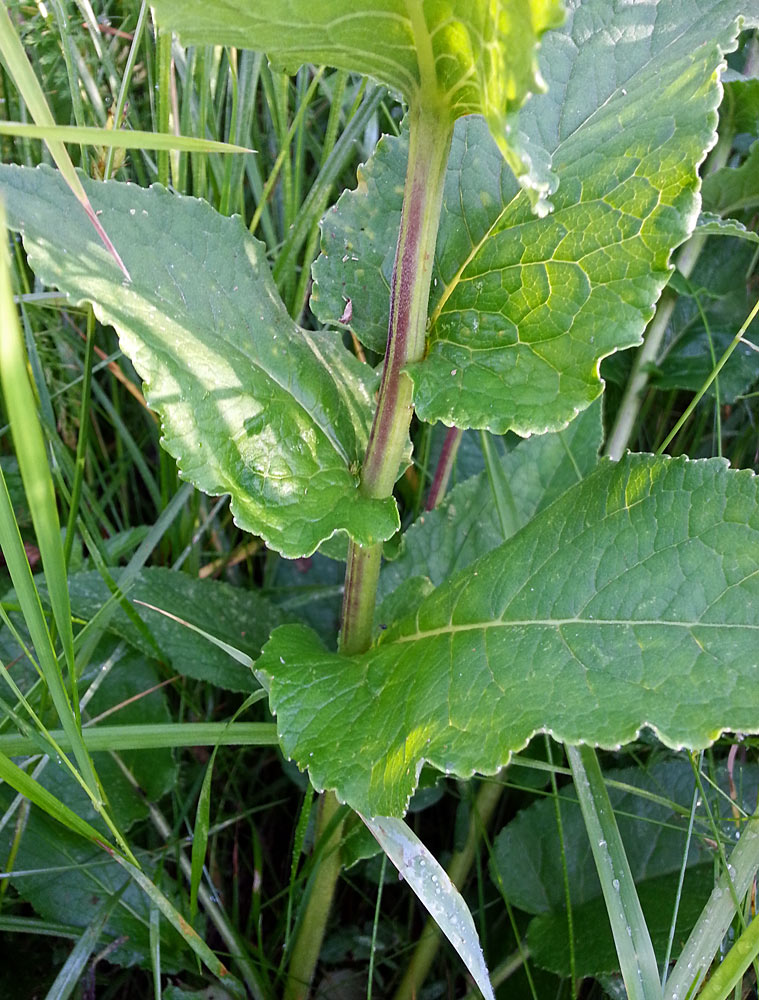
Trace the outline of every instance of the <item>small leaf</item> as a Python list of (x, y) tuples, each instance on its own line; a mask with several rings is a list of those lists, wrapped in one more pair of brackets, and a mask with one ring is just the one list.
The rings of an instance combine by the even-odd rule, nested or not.
[[(251, 671), (233, 659), (228, 653), (206, 641), (199, 641), (196, 635), (182, 624), (150, 608), (152, 606), (191, 623), (252, 658), (256, 658), (272, 629), (289, 618), (255, 591), (234, 587), (221, 581), (201, 580), (160, 567), (146, 567), (138, 575), (126, 595), (149, 630), (150, 643), (121, 608), (114, 610), (107, 628), (153, 659), (159, 658), (170, 664), (177, 673), (203, 680), (234, 691), (254, 691), (258, 685)], [(98, 572), (82, 572), (70, 576), (70, 591), (73, 610), (78, 617), (90, 619), (111, 595)]]
[[(756, 248), (742, 241), (708, 241), (689, 280), (679, 283), (678, 296), (667, 330), (664, 347), (657, 359), (651, 382), (659, 389), (675, 388), (698, 392), (714, 368), (715, 364), (729, 346), (751, 310), (755, 296), (740, 277), (749, 273)], [(759, 322), (754, 321), (745, 333), (745, 341), (738, 345), (719, 374), (718, 383), (713, 383), (708, 392), (713, 396), (718, 384), (721, 402), (731, 403), (754, 384), (759, 376), (759, 353), (751, 347), (759, 329)]]
[[(0, 167), (0, 190), (6, 199), (12, 227), (22, 230), (30, 261), (41, 280), (68, 293), (74, 302), (92, 301), (99, 319), (117, 328), (122, 346), (145, 381), (148, 402), (162, 415), (163, 445), (178, 461), (183, 476), (212, 496), (229, 492), (236, 522), (288, 557), (306, 556), (337, 530), (347, 530), (358, 543), (367, 545), (389, 538), (400, 526), (394, 499), (372, 500), (358, 492), (358, 473), (372, 417), (376, 375), (327, 334), (301, 329), (288, 317), (266, 266), (263, 246), (249, 235), (238, 218), (221, 217), (202, 201), (170, 194), (157, 186), (147, 190), (128, 184), (83, 182), (102, 218), (123, 247), (133, 281), (125, 283), (72, 204), (72, 197), (59, 177), (48, 168)], [(62, 216), (67, 218), (65, 247), (50, 239)]]
[(723, 731), (757, 732), (759, 721), (756, 648), (759, 631), (759, 488), (751, 472), (729, 472), (722, 460), (690, 461), (629, 455), (617, 464), (606, 462), (504, 544), (443, 585), (408, 616), (389, 628), (365, 655), (348, 658), (328, 653), (310, 629), (286, 625), (275, 631), (256, 667), (269, 692), (284, 752), (309, 771), (316, 788), (333, 787), (341, 799), (366, 815), (400, 815), (405, 809), (424, 761), (461, 776), (495, 772), (537, 732), (546, 731), (565, 742), (618, 747), (648, 725), (669, 746), (705, 747)]
[(695, 234), (732, 236), (755, 243), (759, 243), (759, 234), (746, 228), (744, 224), (734, 219), (724, 218), (713, 213), (702, 212), (698, 219)]
[(703, 180), (703, 200), (705, 209), (723, 216), (730, 216), (742, 211), (753, 210), (759, 205), (759, 140), (752, 145), (744, 162), (737, 168), (724, 167), (710, 174)]
[(369, 75), (401, 92), (411, 106), (429, 106), (451, 123), (458, 117), (475, 113), (484, 115), (496, 142), (516, 175), (520, 177), (537, 212), (543, 215), (550, 209), (546, 197), (556, 187), (548, 157), (540, 144), (534, 144), (518, 128), (515, 113), (530, 93), (543, 89), (535, 54), (540, 36), (563, 21), (562, 0), (450, 0), (444, 4), (402, 0), (320, 0), (259, 0), (254, 4), (239, 0), (214, 5), (202, 0), (158, 0), (156, 8), (162, 23), (180, 33), (185, 44), (224, 44), (264, 51), (292, 72), (304, 63), (322, 63)]
[(470, 911), (459, 892), (433, 855), (403, 821), (389, 817), (370, 818), (361, 817), (401, 875), (409, 885), (461, 957), (486, 1000), (495, 1000), (479, 940)]

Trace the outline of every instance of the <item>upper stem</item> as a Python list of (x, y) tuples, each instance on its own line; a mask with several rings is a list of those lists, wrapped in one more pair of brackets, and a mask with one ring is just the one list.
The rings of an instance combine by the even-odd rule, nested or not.
[[(404, 372), (405, 365), (423, 359), (425, 349), (428, 301), (447, 162), (453, 129), (448, 112), (413, 105), (410, 111), (410, 144), (401, 220), (392, 281), (388, 341), (378, 403), (363, 465), (360, 489), (368, 497), (383, 498), (391, 495), (407, 448), (409, 426), (413, 411), (411, 379)], [(346, 574), (340, 650), (347, 654), (362, 652), (370, 646), (376, 593), (381, 557), (381, 546), (363, 547), (351, 543)]]

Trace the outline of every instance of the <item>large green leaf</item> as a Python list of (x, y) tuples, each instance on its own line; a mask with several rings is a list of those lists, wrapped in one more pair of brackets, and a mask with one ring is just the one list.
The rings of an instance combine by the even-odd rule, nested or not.
[[(117, 328), (122, 346), (145, 381), (148, 401), (161, 415), (164, 447), (178, 460), (182, 476), (210, 495), (229, 493), (236, 522), (288, 557), (307, 555), (336, 531), (346, 530), (362, 545), (389, 538), (400, 524), (393, 499), (369, 500), (358, 491), (358, 473), (373, 412), (374, 375), (331, 336), (299, 328), (288, 316), (266, 266), (263, 246), (250, 236), (238, 218), (224, 218), (200, 200), (171, 195), (157, 186), (147, 190), (128, 184), (83, 182), (104, 224), (120, 248), (133, 281), (126, 282), (77, 209), (62, 179), (50, 169), (1, 166), (0, 193), (6, 200), (11, 227), (22, 230), (30, 262), (41, 280), (66, 292), (75, 301), (92, 301), (99, 318)], [(66, 218), (65, 239), (61, 234), (60, 219)]]
[(530, 93), (543, 88), (534, 55), (540, 35), (563, 20), (562, 0), (343, 0), (258, 0), (253, 4), (244, 0), (226, 0), (214, 3), (207, 0), (158, 0), (155, 5), (162, 23), (179, 31), (185, 44), (222, 43), (266, 52), (294, 71), (301, 63), (322, 63), (370, 75), (402, 93), (411, 105), (433, 107), (443, 120), (452, 121), (464, 114), (483, 113), (501, 150), (542, 214), (549, 209), (544, 197), (555, 185), (541, 146), (531, 147), (517, 129), (514, 114)]
[(404, 533), (398, 556), (382, 568), (378, 593), (383, 599), (404, 581), (415, 576), (426, 577), (436, 586), (499, 544), (522, 527), (537, 513), (592, 471), (597, 462), (602, 439), (601, 408), (598, 402), (575, 419), (564, 431), (533, 437), (523, 441), (500, 459), (504, 477), (511, 492), (512, 508), (512, 530), (505, 536), (487, 473), (482, 472), (452, 489), (438, 509), (426, 512)]
[[(480, 118), (467, 118), (457, 123), (449, 163), (430, 302), (429, 348), (425, 359), (410, 368), (418, 414), (426, 420), (526, 433), (561, 427), (602, 391), (597, 368), (602, 357), (638, 342), (669, 273), (669, 254), (694, 228), (699, 208), (697, 168), (714, 139), (720, 93), (717, 76), (724, 52), (735, 46), (738, 13), (751, 7), (740, 0), (630, 3), (589, 0), (572, 3), (566, 27), (544, 35), (540, 62), (549, 92), (532, 98), (520, 114), (520, 124), (534, 144), (543, 145), (560, 180), (551, 217), (536, 219)], [(357, 193), (345, 195), (323, 223), (323, 249), (329, 258), (317, 266), (315, 307), (320, 318), (338, 320), (343, 299), (351, 299), (355, 331), (375, 349), (382, 347), (385, 322), (376, 305), (386, 296), (392, 221), (397, 215), (405, 155), (404, 141), (390, 141), (363, 173)]]
[(347, 658), (328, 653), (312, 631), (297, 625), (277, 629), (258, 662), (286, 753), (309, 772), (316, 787), (329, 787), (363, 814), (398, 814), (404, 811), (424, 760), (445, 771), (468, 777), (473, 771), (494, 772), (537, 731), (548, 731), (561, 741), (617, 747), (648, 726), (669, 746), (705, 746), (726, 728), (755, 733), (759, 727), (757, 640), (759, 636), (759, 489), (752, 473), (728, 471), (724, 462), (629, 456), (616, 465), (607, 462), (502, 545), (439, 588), (414, 613), (389, 628), (366, 655)]

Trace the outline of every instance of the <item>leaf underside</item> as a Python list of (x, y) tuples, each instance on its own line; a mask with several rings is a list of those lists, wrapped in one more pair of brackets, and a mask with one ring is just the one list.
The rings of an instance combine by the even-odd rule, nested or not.
[(254, 4), (244, 0), (210, 3), (206, 0), (158, 0), (156, 7), (161, 23), (179, 32), (185, 44), (224, 44), (263, 51), (291, 73), (304, 63), (321, 63), (368, 75), (400, 92), (411, 105), (433, 107), (444, 121), (475, 113), (484, 115), (496, 143), (527, 191), (531, 203), (541, 215), (550, 209), (546, 196), (556, 187), (548, 156), (518, 128), (516, 112), (529, 95), (543, 89), (536, 62), (536, 47), (543, 32), (563, 21), (562, 0), (450, 0), (442, 4), (434, 0), (375, 0), (360, 2), (349, 0), (259, 0)]
[[(520, 125), (532, 143), (543, 147), (560, 181), (551, 217), (537, 219), (480, 118), (467, 118), (457, 122), (448, 170), (432, 286), (427, 357), (410, 368), (418, 416), (425, 420), (525, 434), (563, 427), (603, 390), (597, 367), (604, 356), (638, 343), (669, 273), (669, 254), (694, 230), (699, 210), (697, 169), (714, 140), (721, 91), (717, 73), (725, 52), (734, 49), (742, 3), (737, 0), (638, 4), (589, 0), (572, 4), (566, 27), (544, 35), (540, 62), (549, 92), (533, 97), (520, 114)], [(323, 322), (338, 321), (347, 298), (352, 302), (352, 327), (373, 350), (384, 350), (387, 293), (406, 156), (405, 138), (385, 141), (361, 175), (358, 191), (345, 194), (322, 224), (323, 257), (315, 266), (314, 309)]]
[(424, 761), (459, 776), (495, 772), (537, 732), (547, 731), (561, 741), (615, 747), (631, 740), (647, 725), (670, 747), (704, 747), (726, 729), (755, 733), (759, 728), (759, 510), (756, 478), (749, 472), (729, 472), (723, 462), (629, 456), (616, 465), (606, 462), (508, 541), (428, 596), (413, 614), (391, 627), (367, 654), (347, 659), (327, 652), (313, 632), (299, 625), (277, 628), (256, 667), (268, 688), (284, 751), (309, 773), (316, 788), (333, 787), (340, 798), (367, 815), (400, 815), (405, 809)]
[[(158, 185), (146, 190), (130, 184), (82, 182), (133, 278), (126, 283), (58, 174), (47, 168), (0, 167), (0, 191), (6, 201), (10, 226), (22, 232), (31, 265), (43, 283), (60, 288), (75, 302), (91, 301), (100, 320), (117, 328), (121, 345), (145, 383), (147, 401), (161, 415), (164, 447), (176, 458), (182, 476), (210, 495), (228, 494), (236, 522), (288, 557), (308, 555), (336, 531), (346, 530), (363, 545), (389, 538), (400, 526), (394, 499), (370, 500), (358, 491), (358, 471), (366, 444), (374, 406), (375, 374), (359, 362), (332, 335), (300, 329), (286, 313), (266, 266), (264, 246), (250, 236), (239, 219), (222, 217), (203, 201), (169, 194)], [(57, 240), (61, 217), (66, 219), (65, 246)]]

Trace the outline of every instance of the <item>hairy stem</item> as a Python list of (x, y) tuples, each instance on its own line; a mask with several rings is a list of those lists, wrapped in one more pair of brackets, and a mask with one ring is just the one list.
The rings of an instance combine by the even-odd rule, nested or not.
[[(402, 214), (392, 282), (388, 344), (378, 402), (362, 472), (360, 488), (366, 496), (380, 499), (391, 495), (408, 446), (408, 433), (413, 410), (411, 381), (402, 369), (424, 356), (429, 294), (446, 167), (452, 134), (452, 123), (435, 109), (410, 108), (410, 145)], [(293, 952), (285, 995), (290, 1000), (307, 996), (314, 973), (339, 873), (343, 824), (340, 820), (331, 830), (328, 851), (315, 873), (314, 882)], [(346, 656), (366, 651), (371, 643), (375, 601), (382, 553), (382, 543), (364, 548), (351, 542), (346, 571), (340, 649)], [(325, 794), (320, 803), (320, 827), (322, 831), (339, 806), (332, 792)]]
[[(402, 214), (392, 282), (388, 343), (378, 403), (362, 472), (361, 491), (371, 498), (383, 498), (391, 495), (408, 446), (408, 432), (413, 410), (411, 381), (403, 370), (407, 364), (420, 360), (424, 357), (429, 292), (447, 161), (452, 133), (452, 126), (435, 111), (412, 108), (410, 114), (410, 145)], [(349, 552), (342, 620), (341, 651), (347, 654), (363, 652), (371, 642), (373, 615), (382, 548), (381, 543), (365, 549), (352, 543)]]

